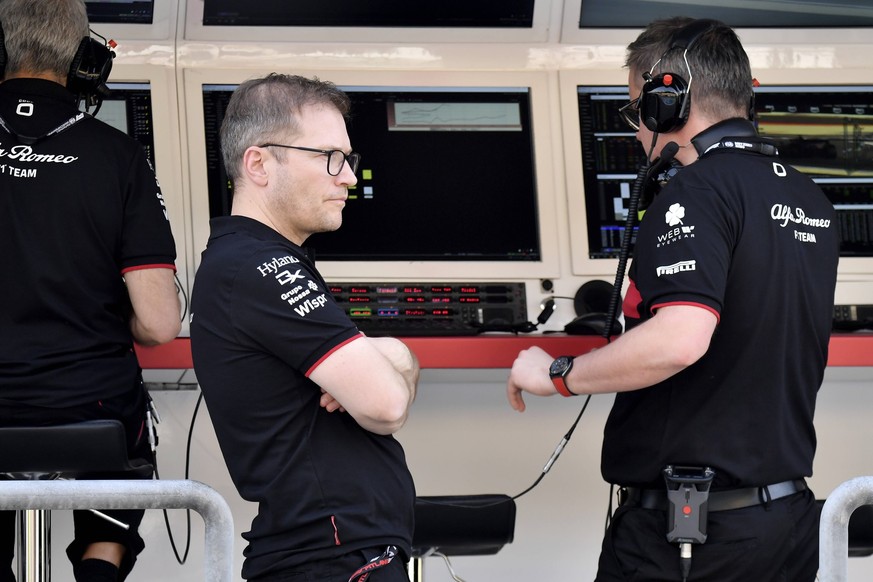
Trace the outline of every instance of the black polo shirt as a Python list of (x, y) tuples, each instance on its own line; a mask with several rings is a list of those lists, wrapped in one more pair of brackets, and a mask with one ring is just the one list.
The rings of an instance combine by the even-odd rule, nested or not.
[(245, 537), (249, 542), (242, 576), (246, 578), (282, 573), (302, 563), (335, 557), (358, 549), (395, 544), (409, 554), (413, 524), (414, 488), (401, 445), (392, 437), (367, 432), (346, 412), (327, 413), (319, 404), (320, 388), (307, 377), (318, 363), (342, 345), (362, 337), (348, 316), (334, 301), (326, 285), (304, 251), (261, 222), (238, 216), (215, 218), (193, 288), (191, 334), (194, 365), (231, 478), (243, 498), (258, 504), (258, 513)]
[(812, 181), (774, 157), (721, 146), (678, 173), (654, 201), (641, 222), (624, 310), (627, 321), (650, 318), (659, 307), (681, 304), (697, 305), (712, 312), (720, 319), (707, 353), (691, 367), (652, 387), (617, 395), (606, 425), (602, 461), (603, 476), (609, 482), (625, 485), (663, 487), (662, 470), (666, 464), (706, 465), (717, 469), (715, 488), (763, 485), (811, 475), (816, 442), (813, 419), (816, 396), (826, 366), (838, 256), (838, 233), (833, 206)]
[(141, 146), (132, 138), (91, 116), (78, 114), (74, 96), (58, 83), (33, 79), (14, 79), (0, 83), (0, 114), (8, 129), (0, 128), (0, 269), (7, 279), (0, 288), (0, 403), (22, 403), (53, 407), (76, 406), (130, 391), (139, 374), (129, 327), (130, 303), (122, 277), (128, 270), (155, 267), (174, 269), (175, 247), (158, 182)]

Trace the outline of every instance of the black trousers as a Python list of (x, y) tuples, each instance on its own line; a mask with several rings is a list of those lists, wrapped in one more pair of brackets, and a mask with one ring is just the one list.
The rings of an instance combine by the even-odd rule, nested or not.
[[(264, 577), (250, 578), (248, 582), (349, 582), (351, 576), (371, 560), (384, 555), (385, 547), (376, 547), (357, 551), (353, 551), (333, 559), (312, 562), (294, 567), (280, 573)], [(409, 582), (406, 559), (401, 553), (383, 567), (371, 571), (365, 578), (366, 582)], [(357, 576), (354, 582), (358, 580)]]
[[(818, 567), (819, 535), (819, 510), (812, 492), (808, 490), (767, 503), (740, 509), (709, 513), (706, 543), (692, 546), (692, 558), (689, 582), (814, 582)], [(678, 544), (666, 542), (666, 511), (623, 506), (617, 509), (603, 541), (596, 582), (681, 582)]]
[[(71, 423), (89, 420), (110, 419), (120, 420), (125, 426), (129, 458), (142, 458), (153, 462), (153, 457), (148, 440), (144, 423), (146, 402), (144, 388), (138, 383), (129, 394), (96, 402), (92, 405), (61, 409), (51, 409), (22, 406), (0, 406), (0, 426), (24, 426)], [(119, 580), (123, 580), (131, 570), (138, 554), (144, 549), (144, 543), (138, 532), (145, 510), (114, 510), (103, 512), (131, 526), (128, 531), (88, 511), (73, 511), (75, 533), (73, 542), (67, 547), (67, 554), (72, 563), (79, 562), (88, 545), (97, 542), (114, 542), (124, 545), (127, 549), (119, 574)], [(0, 511), (0, 582), (15, 582), (12, 568), (15, 546), (15, 511)], [(95, 474), (86, 476), (92, 479), (110, 479), (127, 478), (122, 474)]]

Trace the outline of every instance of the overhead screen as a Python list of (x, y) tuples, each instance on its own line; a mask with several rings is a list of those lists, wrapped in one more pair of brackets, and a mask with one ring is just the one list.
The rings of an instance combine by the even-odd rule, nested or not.
[(678, 0), (581, 0), (578, 23), (580, 28), (641, 28), (656, 19), (680, 15), (696, 18), (711, 18), (723, 21), (733, 27), (747, 28), (832, 27), (852, 27), (873, 26), (873, 8), (869, 0), (774, 0), (706, 2), (690, 2)]
[[(776, 142), (781, 158), (808, 175), (821, 187), (836, 208), (840, 227), (842, 257), (873, 257), (873, 86), (771, 86), (756, 89), (755, 105), (760, 133)], [(589, 260), (617, 258), (626, 218), (627, 200), (643, 155), (635, 136), (619, 118), (616, 110), (629, 99), (626, 87), (594, 87), (578, 86), (577, 91), (580, 126), (583, 178)]]
[(472, 2), (468, 0), (443, 0), (425, 5), (407, 0), (381, 0), (374, 2), (355, 0), (308, 1), (278, 0), (261, 0), (257, 2), (241, 2), (237, 0), (203, 0), (203, 26), (304, 26), (327, 27), (427, 27), (530, 28), (533, 22), (534, 0), (503, 0), (499, 2)]
[(151, 89), (150, 83), (142, 82), (131, 83), (111, 82), (107, 84), (111, 93), (103, 102), (96, 116), (99, 119), (126, 133), (138, 141), (144, 148), (150, 161), (155, 165), (154, 138), (154, 126)]
[(154, 14), (154, 0), (85, 0), (89, 21), (93, 23), (143, 24), (152, 24)]
[[(316, 249), (318, 260), (349, 262), (395, 261), (400, 262), (450, 261), (459, 263), (475, 261), (534, 263), (542, 260), (531, 113), (531, 95), (529, 87), (379, 87), (343, 86), (353, 103), (349, 132), (353, 149), (362, 154), (357, 186), (350, 191), (341, 229), (312, 236), (306, 243)], [(232, 194), (220, 156), (218, 133), (234, 85), (202, 85), (210, 216), (229, 214)]]

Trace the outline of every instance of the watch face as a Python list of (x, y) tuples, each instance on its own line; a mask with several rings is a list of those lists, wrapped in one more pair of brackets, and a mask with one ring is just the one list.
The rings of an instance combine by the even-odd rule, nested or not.
[(570, 356), (561, 356), (554, 360), (550, 367), (550, 376), (559, 376), (563, 375), (570, 366), (573, 360)]

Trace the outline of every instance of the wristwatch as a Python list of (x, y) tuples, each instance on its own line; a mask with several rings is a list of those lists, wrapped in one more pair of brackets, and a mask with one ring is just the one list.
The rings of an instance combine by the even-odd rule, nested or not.
[(574, 360), (574, 356), (559, 356), (554, 360), (550, 366), (549, 371), (550, 376), (559, 394), (566, 397), (578, 395), (570, 391), (565, 382), (565, 378), (572, 368)]

